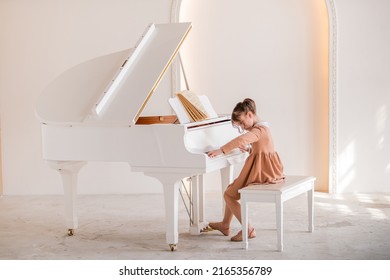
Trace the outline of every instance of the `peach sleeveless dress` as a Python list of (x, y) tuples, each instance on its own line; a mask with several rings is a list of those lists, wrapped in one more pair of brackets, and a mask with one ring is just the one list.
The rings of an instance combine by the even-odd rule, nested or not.
[(248, 131), (244, 134), (237, 137), (221, 147), (222, 151), (226, 154), (236, 148), (250, 144), (252, 147), (249, 155), (239, 175), (226, 189), (226, 194), (237, 200), (241, 199), (238, 190), (247, 186), (250, 184), (271, 184), (283, 181), (285, 177), (283, 173), (283, 165), (279, 157), (278, 153), (274, 150), (274, 146), (271, 134), (269, 128), (261, 123), (257, 123)]

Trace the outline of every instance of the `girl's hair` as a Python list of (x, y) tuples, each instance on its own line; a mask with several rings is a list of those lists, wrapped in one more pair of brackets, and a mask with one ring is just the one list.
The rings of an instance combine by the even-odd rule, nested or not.
[(246, 98), (241, 102), (237, 103), (233, 110), (231, 117), (231, 121), (233, 122), (237, 122), (241, 120), (239, 118), (243, 113), (245, 114), (250, 111), (251, 112), (256, 115), (256, 106), (255, 102), (251, 99), (250, 98)]

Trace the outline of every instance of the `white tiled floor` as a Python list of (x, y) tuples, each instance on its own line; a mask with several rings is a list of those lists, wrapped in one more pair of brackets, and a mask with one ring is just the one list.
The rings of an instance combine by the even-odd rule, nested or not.
[[(79, 228), (72, 237), (67, 236), (64, 221), (62, 196), (17, 196), (0, 198), (0, 259), (187, 259), (270, 259), (274, 260), (285, 259), (390, 259), (390, 194), (353, 194), (334, 196), (322, 193), (315, 193), (315, 231), (311, 233), (307, 232), (307, 212), (305, 195), (287, 201), (284, 206), (284, 220), (285, 228), (283, 252), (276, 252), (275, 212), (273, 204), (254, 204), (250, 209), (250, 218), (257, 231), (257, 238), (250, 240), (248, 251), (242, 249), (240, 243), (231, 242), (228, 238), (215, 231), (196, 236), (188, 234), (188, 218), (181, 201), (179, 219), (179, 244), (176, 252), (170, 252), (165, 240), (165, 230), (163, 196), (158, 194), (150, 195), (98, 195), (80, 196), (78, 200)], [(221, 199), (219, 194), (209, 193), (207, 197), (206, 213), (210, 222), (221, 219)], [(239, 225), (235, 220), (232, 225), (232, 234), (239, 230)]]

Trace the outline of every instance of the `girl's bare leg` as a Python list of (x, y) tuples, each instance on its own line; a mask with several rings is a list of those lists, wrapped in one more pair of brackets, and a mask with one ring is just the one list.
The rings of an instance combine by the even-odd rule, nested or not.
[[(225, 207), (223, 220), (220, 222), (215, 222), (209, 223), (209, 226), (214, 229), (218, 230), (226, 236), (230, 234), (230, 224), (232, 220), (232, 219), (234, 215), (241, 224), (241, 206), (239, 202), (235, 199), (230, 196), (225, 192), (224, 194), (224, 198), (226, 203), (226, 207)], [(248, 228), (250, 232), (253, 231), (253, 227), (249, 225)]]
[(235, 199), (230, 196), (226, 193), (224, 195), (225, 203), (226, 201), (225, 213), (223, 221), (223, 223), (226, 222), (230, 225), (233, 215), (237, 218), (237, 220), (241, 223), (241, 207), (239, 202)]
[[(227, 215), (227, 213), (226, 209), (229, 208), (230, 215), (234, 215), (240, 223), (241, 224), (242, 223), (241, 218), (241, 206), (239, 202), (235, 199), (231, 197), (225, 193), (224, 196), (224, 198), (226, 202), (225, 216), (223, 222), (226, 220), (227, 222), (230, 217), (229, 225), (232, 218), (232, 216)], [(248, 225), (248, 231), (250, 234), (250, 238), (255, 236), (254, 228), (249, 224)]]
[[(224, 211), (224, 216), (222, 221), (220, 222), (213, 222), (209, 223), (209, 226), (213, 229), (218, 230), (226, 236), (228, 236), (230, 233), (230, 224), (232, 220), (233, 216), (233, 214), (227, 204), (226, 205)], [(226, 197), (226, 194), (224, 194), (224, 197)]]

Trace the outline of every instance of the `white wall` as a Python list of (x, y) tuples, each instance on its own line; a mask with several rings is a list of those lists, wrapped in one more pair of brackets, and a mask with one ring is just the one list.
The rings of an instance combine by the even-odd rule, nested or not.
[[(184, 61), (191, 86), (196, 92), (208, 94), (219, 113), (229, 113), (236, 102), (247, 96), (253, 96), (259, 104), (260, 115), (271, 122), (275, 143), (290, 174), (314, 173), (319, 179), (319, 189), (327, 189), (327, 56), (327, 17), (322, 0), (242, 0), (230, 1), (182, 0), (182, 19), (193, 20), (194, 27), (184, 47), (188, 58)], [(151, 22), (169, 22), (171, 7), (171, 0), (68, 0), (0, 1), (0, 119), (4, 194), (62, 194), (60, 176), (41, 161), (41, 142), (39, 124), (34, 113), (35, 102), (44, 87), (56, 76), (73, 65), (94, 57), (133, 46), (146, 25)], [(389, 0), (334, 0), (337, 13), (338, 39), (337, 61), (338, 127), (337, 133), (338, 159), (337, 170), (338, 192), (371, 191), (390, 191), (389, 126), (390, 95), (389, 66)], [(161, 192), (160, 183), (139, 173), (130, 173), (128, 165), (120, 163), (89, 163), (80, 173), (80, 193)], [(167, 113), (169, 109), (166, 100), (170, 93), (169, 78), (164, 80), (144, 113), (156, 114)]]
[(193, 30), (183, 48), (183, 58), (191, 89), (200, 94), (208, 94), (218, 113), (230, 113), (235, 104), (247, 97), (253, 98), (257, 103), (260, 117), (270, 122), (275, 144), (285, 166), (285, 174), (302, 174), (317, 176), (317, 190), (326, 190), (328, 185), (328, 77), (327, 69), (328, 57), (328, 19), (325, 1), (301, 0), (284, 0), (270, 1), (248, 0), (233, 1), (215, 0), (211, 1), (203, 0), (194, 1), (182, 0), (181, 21), (193, 21)]
[[(0, 62), (0, 102), (2, 142), (3, 176), (4, 195), (23, 194), (52, 194), (62, 193), (61, 181), (57, 172), (48, 168), (41, 158), (41, 140), (39, 123), (35, 115), (34, 109), (37, 98), (48, 83), (68, 68), (85, 60), (98, 56), (134, 46), (147, 25), (152, 22), (163, 23), (170, 21), (171, 0), (145, 0), (141, 1), (113, 0), (34, 0), (15, 0), (11, 1), (0, 1)], [(131, 173), (128, 165), (123, 163), (90, 163), (80, 171), (80, 193), (161, 192), (160, 184), (154, 179), (147, 178), (140, 173)], [(167, 77), (160, 85), (155, 97), (144, 113), (166, 113), (170, 111), (167, 100), (170, 95), (170, 82)]]
[(337, 87), (338, 129), (337, 134), (338, 138), (337, 187), (337, 192), (390, 192), (390, 186), (390, 53), (390, 0), (334, 0), (337, 17), (337, 66)]

